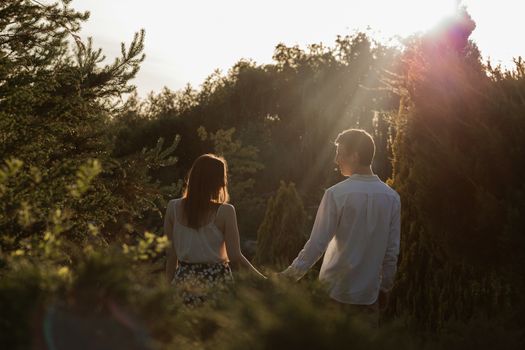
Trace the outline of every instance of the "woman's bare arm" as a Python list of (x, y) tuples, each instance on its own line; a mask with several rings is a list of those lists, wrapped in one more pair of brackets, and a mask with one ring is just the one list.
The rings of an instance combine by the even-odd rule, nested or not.
[(168, 283), (170, 283), (173, 279), (178, 262), (172, 239), (174, 217), (173, 217), (175, 209), (173, 205), (175, 203), (171, 200), (168, 204), (164, 218), (164, 233), (168, 238), (169, 244), (166, 250), (166, 254), (167, 256), (165, 272)]
[(225, 219), (225, 241), (227, 253), (229, 258), (232, 263), (237, 264), (248, 269), (255, 274), (263, 278), (267, 278), (256, 269), (242, 253), (240, 247), (240, 239), (235, 209), (232, 205), (226, 204), (224, 209)]
[(178, 260), (175, 252), (171, 243), (170, 242), (170, 246), (167, 247), (167, 256), (165, 274), (166, 272), (166, 278), (169, 284), (173, 280), (178, 263)]

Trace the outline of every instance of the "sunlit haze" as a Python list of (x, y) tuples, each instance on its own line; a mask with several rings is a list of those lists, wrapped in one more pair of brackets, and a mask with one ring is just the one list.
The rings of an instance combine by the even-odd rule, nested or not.
[[(121, 41), (129, 43), (135, 33), (143, 27), (146, 31), (145, 52), (147, 56), (134, 82), (142, 96), (151, 91), (159, 91), (164, 85), (176, 91), (189, 82), (196, 88), (215, 69), (220, 69), (224, 72), (241, 58), (249, 58), (259, 63), (271, 63), (274, 46), (280, 42), (305, 47), (309, 44), (322, 42), (327, 45), (333, 45), (336, 36), (350, 34), (358, 30), (368, 30), (373, 36), (382, 40), (396, 36), (404, 36), (430, 28), (455, 10), (457, 0), (357, 0), (353, 1), (331, 0), (318, 1), (282, 0), (253, 1), (229, 0), (220, 1), (212, 0), (172, 1), (164, 0), (110, 0), (106, 1), (74, 0), (72, 6), (78, 10), (89, 10), (92, 16), (82, 29), (82, 37), (92, 36), (95, 47), (101, 47), (109, 60), (119, 54)], [(508, 66), (513, 57), (525, 54), (525, 41), (518, 39), (523, 29), (520, 16), (525, 5), (521, 0), (463, 0), (463, 4), (467, 6), (477, 25), (472, 37), (478, 44), (484, 57)]]

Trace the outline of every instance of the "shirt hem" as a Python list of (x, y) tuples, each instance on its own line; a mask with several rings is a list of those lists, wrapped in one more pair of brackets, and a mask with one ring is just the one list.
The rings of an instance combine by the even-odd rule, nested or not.
[(355, 302), (350, 302), (346, 300), (342, 300), (341, 298), (330, 295), (330, 298), (340, 303), (346, 304), (357, 305), (365, 305), (369, 306), (374, 304), (377, 302), (378, 296), (375, 297), (373, 301), (369, 303)]

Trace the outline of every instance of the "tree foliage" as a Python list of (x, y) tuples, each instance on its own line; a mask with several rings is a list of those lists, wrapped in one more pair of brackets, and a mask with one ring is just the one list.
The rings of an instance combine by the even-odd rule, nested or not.
[[(254, 209), (242, 218), (241, 232), (255, 232), (263, 214), (262, 203), (273, 194), (281, 179), (294, 182), (308, 206), (317, 204), (324, 188), (341, 179), (333, 170), (334, 140), (339, 131), (352, 127), (366, 128), (375, 138), (378, 148), (374, 169), (384, 179), (391, 177), (391, 153), (389, 145), (395, 134), (387, 112), (398, 106), (398, 96), (383, 87), (383, 71), (396, 72), (399, 68), (398, 62), (399, 50), (376, 42), (364, 33), (337, 37), (334, 47), (314, 43), (305, 49), (296, 46), (276, 45), (272, 64), (259, 65), (249, 60), (240, 60), (225, 74), (215, 70), (197, 91), (190, 86), (175, 92), (166, 89), (141, 101), (133, 97), (116, 121), (119, 131), (116, 135), (115, 154), (123, 155), (135, 152), (143, 147), (151, 147), (160, 136), (169, 140), (175, 133), (183, 136), (175, 153), (179, 160), (176, 166), (157, 172), (156, 177), (163, 183), (185, 176), (194, 159), (202, 153), (216, 151), (213, 142), (201, 138), (195, 131), (202, 125), (209, 134), (218, 135), (226, 130), (235, 129), (236, 142), (242, 143), (243, 147), (258, 149), (258, 161), (265, 166), (239, 182), (233, 174), (231, 185), (236, 186), (247, 180), (252, 184), (250, 198), (257, 198), (259, 203), (247, 204)], [(237, 195), (234, 188), (232, 199), (237, 201), (247, 197)]]
[(523, 310), (524, 273), (523, 268), (524, 251), (523, 221), (516, 216), (516, 208), (524, 206), (522, 178), (525, 174), (519, 164), (525, 155), (522, 145), (525, 136), (524, 101), (520, 96), (524, 91), (524, 63), (519, 59), (514, 70), (505, 72), (500, 69), (482, 65), (477, 47), (468, 39), (475, 25), (468, 14), (462, 11), (445, 29), (415, 38), (410, 43), (403, 58), (404, 69), (396, 87), (402, 94), (401, 105), (396, 119), (398, 135), (394, 147), (394, 184), (403, 201), (401, 262), (398, 282), (394, 291), (393, 308), (412, 315), (420, 326), (437, 329), (450, 320), (467, 320), (480, 315), (513, 315), (518, 310)]
[(86, 44), (78, 38), (81, 23), (88, 18), (88, 13), (79, 13), (69, 7), (70, 0), (48, 4), (27, 0), (1, 2), (0, 9), (0, 127), (1, 182), (0, 243), (3, 251), (15, 251), (36, 237), (44, 238), (56, 212), (60, 212), (64, 224), (61, 233), (73, 241), (84, 241), (91, 226), (102, 228), (104, 238), (121, 237), (130, 231), (124, 225), (141, 223), (144, 213), (159, 210), (163, 197), (158, 185), (150, 180), (150, 170), (172, 164), (177, 160), (165, 152), (160, 153), (153, 148), (124, 157), (112, 156), (113, 141), (108, 131), (111, 127), (111, 117), (123, 95), (133, 90), (133, 86), (128, 83), (136, 74), (144, 58), (143, 51), (144, 31), (137, 33), (129, 46), (122, 45), (122, 55), (109, 64), (103, 65), (104, 56), (100, 50), (94, 50), (90, 39)]

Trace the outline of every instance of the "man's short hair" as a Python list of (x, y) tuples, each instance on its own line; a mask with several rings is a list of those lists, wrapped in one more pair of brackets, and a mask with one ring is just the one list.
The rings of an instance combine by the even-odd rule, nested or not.
[(364, 130), (360, 129), (349, 129), (340, 133), (335, 140), (335, 144), (341, 147), (345, 150), (348, 155), (356, 151), (359, 157), (359, 161), (360, 165), (367, 166), (371, 166), (375, 153), (375, 145), (374, 141), (372, 137), (369, 133)]

